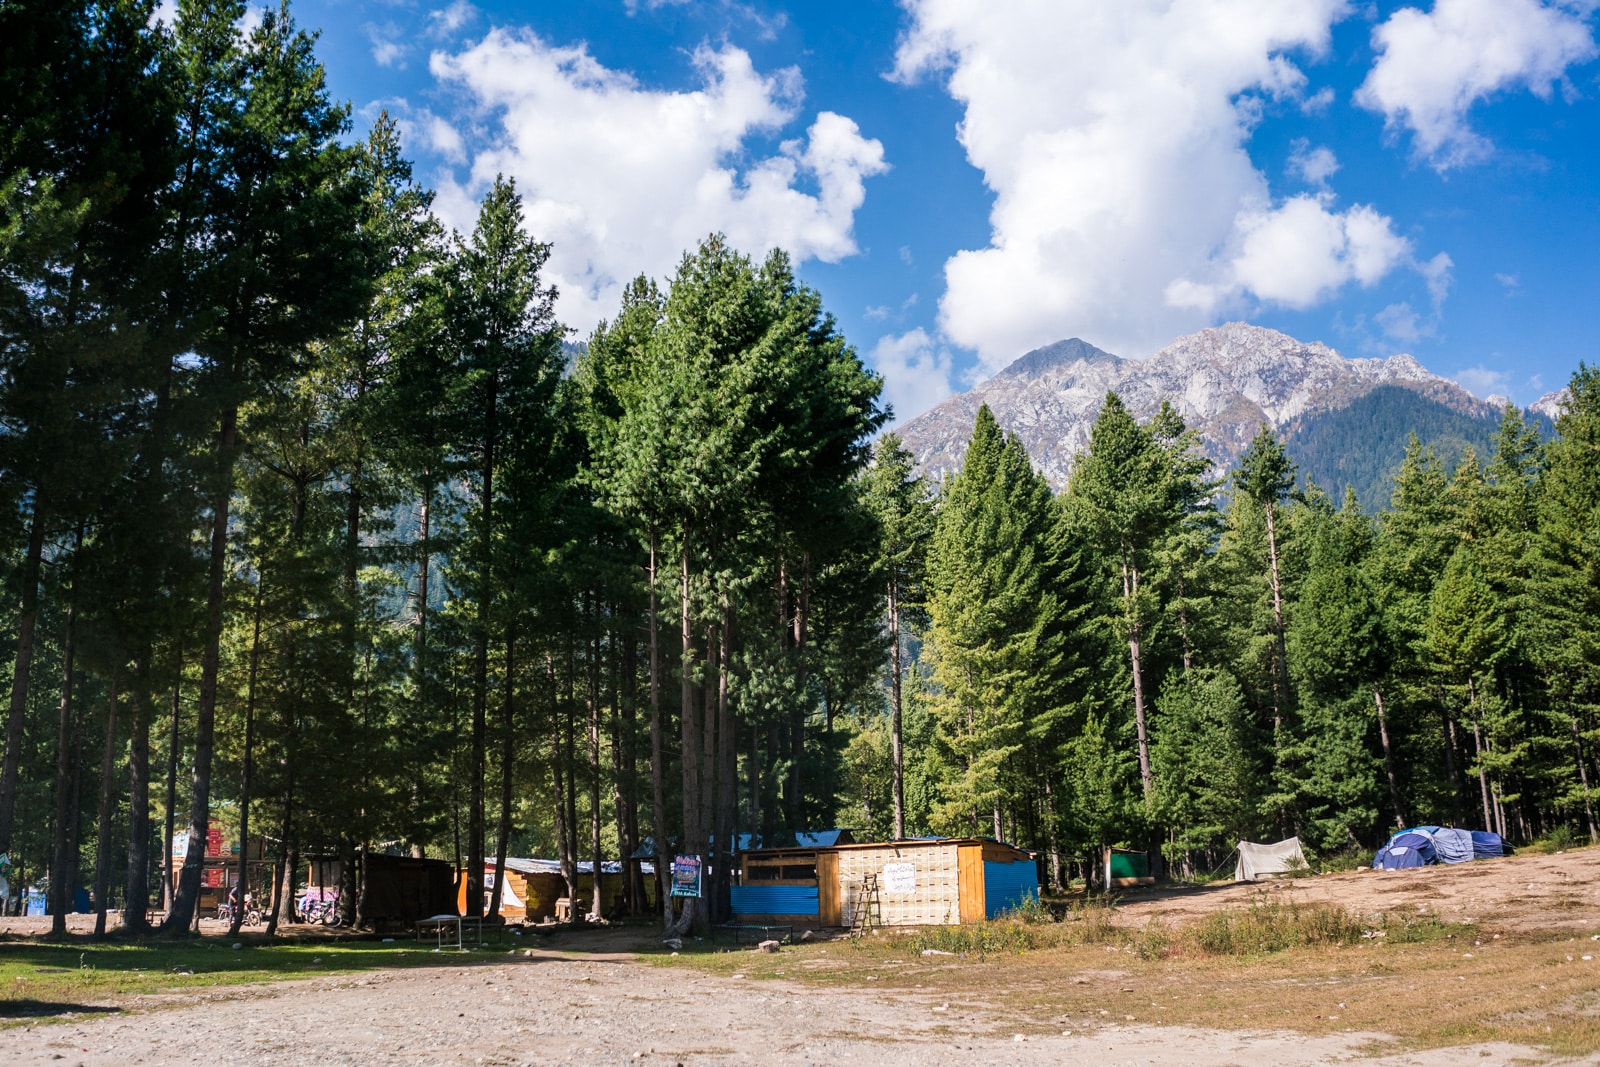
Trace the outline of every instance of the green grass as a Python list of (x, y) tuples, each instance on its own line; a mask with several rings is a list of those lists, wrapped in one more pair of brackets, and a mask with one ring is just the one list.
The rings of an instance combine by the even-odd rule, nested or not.
[(49, 942), (0, 938), (0, 1028), (74, 1012), (121, 1009), (138, 996), (406, 967), (459, 966), (465, 962), (504, 958), (506, 947), (436, 952), (427, 945), (398, 937), (394, 942), (368, 941), (297, 943), (203, 939), (177, 942)]

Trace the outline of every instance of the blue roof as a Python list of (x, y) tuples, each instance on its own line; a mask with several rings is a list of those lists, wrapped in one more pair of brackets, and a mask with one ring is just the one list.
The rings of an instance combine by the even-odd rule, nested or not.
[[(759, 834), (742, 833), (736, 834), (732, 843), (736, 852), (752, 851), (767, 848), (828, 848), (836, 845), (853, 843), (853, 831), (847, 828), (835, 828), (826, 830), (798, 831), (793, 834), (793, 843), (775, 843), (767, 846)], [(652, 837), (646, 837), (632, 855), (634, 859), (655, 858), (655, 844)], [(668, 850), (676, 850), (676, 841), (670, 841)]]

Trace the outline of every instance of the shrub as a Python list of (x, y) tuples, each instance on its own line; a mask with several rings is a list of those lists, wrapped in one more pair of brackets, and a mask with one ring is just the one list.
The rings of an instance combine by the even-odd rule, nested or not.
[(1354, 943), (1362, 937), (1362, 926), (1345, 908), (1335, 905), (1258, 902), (1245, 909), (1227, 909), (1212, 914), (1194, 924), (1187, 932), (1187, 940), (1193, 947), (1206, 954), (1235, 956), (1271, 953), (1297, 947)]

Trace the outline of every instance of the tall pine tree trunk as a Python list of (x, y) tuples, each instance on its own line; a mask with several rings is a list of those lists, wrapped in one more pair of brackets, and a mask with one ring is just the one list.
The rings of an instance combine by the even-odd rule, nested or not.
[(503, 725), (501, 759), (502, 765), (500, 808), (495, 864), (495, 879), (489, 913), (492, 918), (499, 918), (505, 880), (505, 869), (511, 830), (515, 763), (516, 713), (515, 704), (515, 662), (516, 640), (515, 627), (510, 627), (507, 634), (505, 652), (505, 678), (503, 698)]
[(115, 764), (120, 678), (114, 668), (109, 681), (106, 732), (101, 773), (101, 788), (97, 819), (97, 841), (94, 886), (95, 922), (94, 935), (98, 939), (106, 934), (111, 858), (111, 827), (115, 805)]
[(806, 691), (808, 674), (807, 650), (809, 635), (809, 610), (811, 590), (811, 561), (809, 552), (803, 552), (801, 558), (801, 571), (793, 620), (796, 690), (798, 697), (791, 722), (791, 762), (789, 792), (789, 817), (791, 829), (802, 829), (804, 796), (803, 781), (803, 768), (807, 711)]
[(149, 802), (150, 768), (150, 726), (155, 712), (150, 697), (153, 649), (147, 636), (136, 660), (129, 737), (129, 802), (127, 880), (123, 914), (123, 929), (129, 933), (142, 934), (148, 930), (150, 813)]
[(480, 474), (482, 484), (481, 519), (477, 583), (477, 627), (471, 734), (471, 760), (468, 828), (466, 910), (467, 917), (480, 917), (483, 912), (482, 880), (485, 866), (485, 805), (488, 679), (488, 665), (493, 595), (492, 579), (495, 452), (497, 425), (497, 393), (495, 376), (491, 372), (487, 381), (483, 459)]
[(1289, 700), (1289, 686), (1284, 615), (1280, 575), (1279, 556), (1276, 540), (1275, 521), (1275, 504), (1269, 500), (1265, 508), (1265, 521), (1269, 553), (1269, 570), (1273, 607), (1273, 624), (1275, 657), (1274, 690), (1277, 695), (1277, 705), (1275, 709), (1275, 736), (1281, 730), (1284, 704)]
[(716, 890), (712, 900), (713, 920), (727, 918), (723, 910), (729, 896), (736, 845), (734, 837), (737, 808), (737, 735), (731, 685), (733, 653), (737, 638), (735, 609), (731, 597), (724, 593), (723, 620), (719, 633), (718, 700), (718, 785), (716, 805)]
[(177, 873), (173, 867), (172, 843), (174, 838), (177, 803), (177, 779), (181, 698), (182, 661), (180, 656), (177, 664), (171, 699), (171, 715), (166, 790), (166, 811), (163, 842), (163, 888), (162, 903), (164, 911), (170, 911), (177, 892)]
[(1570, 722), (1574, 743), (1575, 763), (1583, 796), (1587, 829), (1591, 844), (1600, 841), (1600, 827), (1597, 827), (1585, 762), (1581, 735), (1579, 730), (1576, 716), (1570, 716)]
[(1153, 776), (1149, 747), (1142, 665), (1141, 631), (1137, 604), (1139, 575), (1131, 548), (1123, 548), (1122, 573), (1128, 628), (1128, 642), (1132, 680), (1139, 767), (1144, 800), (1149, 804), (1153, 794)]
[(889, 635), (891, 639), (891, 735), (893, 834), (894, 840), (904, 840), (905, 833), (904, 768), (902, 731), (903, 709), (900, 614), (898, 581), (891, 578), (887, 591), (887, 611)]
[(670, 849), (667, 834), (664, 773), (661, 666), (659, 624), (658, 559), (659, 539), (653, 528), (650, 533), (648, 573), (649, 597), (648, 620), (652, 819), (658, 901), (664, 918), (664, 925), (670, 927), (673, 919), (669, 895), (670, 883)]
[(74, 704), (76, 609), (75, 592), (70, 592), (63, 635), (61, 692), (58, 708), (59, 719), (54, 803), (53, 854), (50, 892), (52, 937), (66, 935), (66, 914), (72, 910), (76, 862), (71, 850), (73, 811), (75, 709)]
[(1400, 794), (1380, 686), (1375, 682), (1371, 685), (1375, 702), (1386, 774), (1397, 829), (1403, 828), (1407, 825)]
[[(683, 839), (680, 851), (689, 855), (704, 855), (707, 832), (701, 819), (700, 792), (701, 733), (702, 725), (695, 698), (694, 638), (691, 593), (691, 575), (688, 544), (686, 539), (680, 550), (681, 744)], [(683, 897), (682, 909), (668, 929), (669, 936), (681, 936), (697, 919), (699, 901), (695, 898)]]
[(237, 440), (237, 408), (230, 404), (223, 414), (217, 446), (218, 483), (212, 506), (212, 523), (209, 568), (209, 580), (201, 671), (201, 684), (197, 711), (189, 844), (173, 905), (163, 924), (163, 930), (174, 933), (186, 930), (196, 916), (209, 822), (209, 811), (221, 638), (224, 609), (224, 589), (234, 462)]
[(0, 854), (10, 852), (12, 844), (17, 789), (31, 668), (34, 650), (34, 633), (38, 608), (38, 593), (46, 520), (46, 500), (44, 490), (40, 488), (34, 492), (26, 551), (23, 564), (21, 605), (16, 623), (17, 639), (3, 758), (0, 768)]
[(590, 833), (590, 849), (593, 872), (591, 914), (596, 919), (605, 918), (602, 871), (603, 858), (602, 837), (600, 734), (601, 728), (599, 611), (597, 601), (591, 592), (589, 602), (594, 630), (589, 644), (587, 749), (589, 775)]
[(242, 775), (239, 803), (240, 821), (240, 854), (236, 874), (236, 883), (239, 887), (239, 906), (234, 910), (229, 931), (230, 938), (238, 936), (247, 906), (246, 895), (249, 889), (249, 821), (253, 775), (255, 710), (261, 651), (261, 640), (265, 578), (263, 574), (258, 576), (254, 597), (251, 642), (248, 664)]
[(1486, 830), (1492, 829), (1495, 825), (1492, 814), (1490, 792), (1486, 770), (1484, 765), (1485, 749), (1477, 703), (1474, 680), (1468, 675), (1469, 709), (1472, 715), (1473, 729), (1478, 770), (1478, 776), (1484, 816), (1484, 825)]
[[(1461, 826), (1464, 820), (1461, 804), (1461, 784), (1458, 772), (1458, 759), (1457, 754), (1460, 750), (1455, 719), (1449, 712), (1443, 712), (1446, 727), (1445, 736), (1446, 744), (1445, 751), (1446, 769), (1452, 815), (1452, 825)], [(1441, 696), (1441, 704), (1445, 703)]]

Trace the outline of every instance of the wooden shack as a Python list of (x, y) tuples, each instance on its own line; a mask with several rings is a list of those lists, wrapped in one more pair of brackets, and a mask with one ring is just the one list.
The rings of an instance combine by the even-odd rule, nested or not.
[[(506, 861), (506, 885), (503, 890), (500, 913), (507, 921), (534, 923), (555, 918), (557, 914), (557, 901), (567, 896), (567, 885), (558, 860), (508, 857)], [(614, 861), (602, 863), (601, 886), (607, 915), (620, 914), (625, 894), (623, 864)], [(581, 860), (578, 864), (577, 894), (580, 910), (586, 912), (593, 897), (593, 862)], [(494, 884), (495, 866), (494, 861), (486, 861), (484, 880), (484, 908), (487, 913)], [(466, 909), (465, 878), (458, 878), (457, 909), (464, 915)], [(648, 878), (645, 886), (646, 904), (654, 904), (654, 878)], [(644, 864), (647, 871), (653, 876), (653, 864)]]
[(857, 903), (870, 876), (875, 876), (878, 889), (871, 921), (880, 926), (950, 925), (988, 920), (1038, 894), (1037, 864), (1032, 853), (990, 839), (972, 838), (845, 844), (822, 848), (787, 848), (742, 852), (731, 896), (732, 912), (739, 921), (756, 923), (815, 924), (821, 927), (850, 926), (858, 914)]

